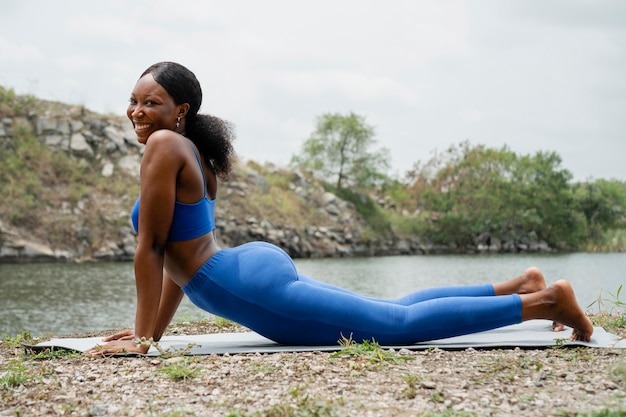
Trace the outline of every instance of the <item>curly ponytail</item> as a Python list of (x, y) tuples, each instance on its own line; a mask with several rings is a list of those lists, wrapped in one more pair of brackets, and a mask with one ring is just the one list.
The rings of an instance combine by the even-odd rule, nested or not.
[(232, 142), (234, 136), (232, 124), (217, 117), (205, 114), (197, 114), (193, 117), (187, 119), (186, 130), (187, 135), (194, 143), (202, 155), (208, 160), (212, 161), (216, 175), (221, 179), (226, 180), (231, 172), (234, 153)]

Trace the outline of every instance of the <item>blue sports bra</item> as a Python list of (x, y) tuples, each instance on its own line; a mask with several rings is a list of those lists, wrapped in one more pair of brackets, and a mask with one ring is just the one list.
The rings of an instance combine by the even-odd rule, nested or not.
[[(193, 150), (202, 173), (204, 194), (203, 198), (197, 202), (191, 204), (175, 201), (174, 213), (169, 235), (168, 242), (175, 242), (179, 241), (190, 240), (208, 233), (215, 229), (214, 210), (216, 199), (210, 200), (206, 194), (206, 180), (201, 162), (196, 151), (192, 145)], [(138, 234), (138, 221), (140, 202), (140, 195), (136, 201), (131, 214), (132, 223), (135, 230)]]

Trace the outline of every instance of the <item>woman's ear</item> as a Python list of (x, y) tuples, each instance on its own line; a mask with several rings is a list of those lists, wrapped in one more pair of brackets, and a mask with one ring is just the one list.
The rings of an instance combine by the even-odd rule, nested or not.
[(177, 116), (181, 118), (184, 118), (188, 112), (190, 107), (191, 106), (187, 103), (185, 103), (178, 106), (178, 111)]

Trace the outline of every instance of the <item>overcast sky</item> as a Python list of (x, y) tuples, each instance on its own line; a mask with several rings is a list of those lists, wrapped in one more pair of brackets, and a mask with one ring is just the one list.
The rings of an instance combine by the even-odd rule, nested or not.
[(42, 98), (83, 105), (95, 112), (125, 114), (129, 94), (139, 74), (152, 63), (165, 60), (179, 61), (195, 72), (202, 85), (205, 97), (202, 111), (230, 120), (237, 126), (236, 152), (244, 159), (286, 165), (314, 129), (316, 117), (329, 112), (360, 114), (375, 128), (378, 145), (390, 148), (394, 174), (401, 175), (415, 163), (464, 140), (497, 148), (506, 145), (518, 154), (533, 154), (538, 151), (556, 151), (577, 180), (604, 178), (626, 180), (626, 1), (568, 0), (419, 1), (325, 0), (310, 1), (204, 0), (64, 1), (0, 0), (0, 85)]

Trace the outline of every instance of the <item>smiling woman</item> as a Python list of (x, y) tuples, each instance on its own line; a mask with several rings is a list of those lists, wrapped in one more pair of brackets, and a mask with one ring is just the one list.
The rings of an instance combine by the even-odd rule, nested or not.
[(517, 277), (500, 283), (432, 288), (409, 294), (396, 300), (375, 299), (315, 280), (298, 273), (292, 260), (282, 249), (264, 242), (252, 242), (231, 248), (220, 249), (215, 237), (214, 207), (217, 194), (217, 178), (227, 178), (232, 166), (233, 151), (228, 124), (217, 118), (198, 114), (202, 99), (201, 88), (194, 74), (182, 65), (170, 62), (160, 62), (145, 70), (133, 89), (127, 113), (145, 150), (141, 165), (141, 193), (133, 211), (133, 222), (138, 233), (138, 243), (134, 261), (137, 301), (134, 329), (120, 332), (105, 339), (108, 343), (89, 352), (94, 356), (122, 351), (146, 353), (148, 346), (141, 340), (161, 338), (185, 294), (195, 304), (204, 310), (243, 325), (279, 343), (305, 345), (332, 345), (343, 335), (352, 335), (355, 340), (374, 339), (382, 344), (405, 344), (487, 330), (535, 318), (551, 319), (572, 326), (572, 339), (589, 340), (593, 331), (591, 323), (577, 303), (571, 286), (565, 281), (559, 281), (547, 289), (542, 273), (531, 267)]

